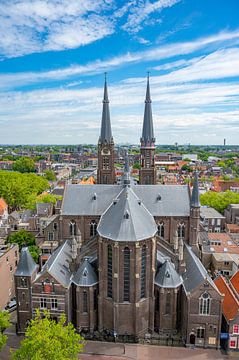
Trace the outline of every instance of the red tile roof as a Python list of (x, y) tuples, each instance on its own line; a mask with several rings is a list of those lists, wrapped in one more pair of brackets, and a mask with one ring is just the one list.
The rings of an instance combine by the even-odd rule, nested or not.
[(238, 294), (239, 296), (239, 270), (231, 277), (230, 281), (233, 287)]
[[(214, 252), (219, 253), (239, 254), (239, 247), (232, 239), (228, 233), (208, 233), (208, 238), (210, 241), (210, 247), (214, 249)], [(220, 245), (216, 245), (215, 242), (216, 241), (220, 241)]]
[(2, 198), (0, 198), (0, 215), (3, 215), (5, 210), (7, 209), (7, 205), (4, 199)]
[(227, 320), (228, 321), (232, 320), (233, 319), (237, 316), (239, 309), (239, 302), (236, 298), (229, 286), (223, 277), (221, 275), (215, 279), (214, 282), (217, 287), (222, 295), (224, 295), (222, 306), (222, 310), (223, 314)]

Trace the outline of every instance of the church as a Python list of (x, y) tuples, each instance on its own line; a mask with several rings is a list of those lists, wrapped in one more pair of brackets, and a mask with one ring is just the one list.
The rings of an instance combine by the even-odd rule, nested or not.
[(222, 296), (199, 259), (200, 255), (199, 230), (200, 206), (197, 173), (195, 177), (192, 193), (187, 185), (157, 185), (154, 160), (155, 143), (149, 77), (147, 82), (142, 134), (140, 141), (140, 161), (139, 184), (135, 184), (130, 175), (129, 161), (126, 155), (124, 173), (120, 182), (116, 185), (114, 162), (114, 139), (112, 134), (107, 83), (105, 79), (101, 128), (98, 145), (98, 162), (97, 185), (84, 185), (70, 184), (65, 187), (61, 211), (52, 229), (58, 234), (59, 246), (40, 270), (33, 260), (27, 248), (23, 248), (15, 277), (18, 322), (16, 331), (20, 334), (24, 333), (28, 322), (34, 315), (37, 308), (49, 310), (51, 317), (57, 321), (61, 314), (65, 313), (68, 321), (72, 322), (79, 333), (93, 336), (103, 334), (117, 339), (137, 341), (141, 339), (152, 337), (156, 334), (168, 337), (178, 334), (185, 346), (192, 346), (220, 348), (220, 339)]

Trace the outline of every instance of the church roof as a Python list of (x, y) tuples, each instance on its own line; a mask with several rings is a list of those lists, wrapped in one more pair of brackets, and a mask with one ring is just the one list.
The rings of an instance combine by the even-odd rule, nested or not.
[(175, 288), (179, 287), (182, 283), (182, 279), (181, 277), (177, 272), (174, 265), (170, 260), (166, 259), (166, 260), (163, 264), (159, 269), (155, 277), (155, 284), (163, 288)]
[(112, 135), (110, 118), (109, 103), (107, 86), (106, 78), (105, 80), (104, 88), (103, 107), (102, 114), (101, 131), (99, 141), (103, 143), (104, 142), (110, 143), (113, 139)]
[(78, 286), (92, 286), (98, 283), (98, 278), (90, 262), (88, 257), (86, 257), (83, 262), (79, 267), (72, 280), (72, 282), (76, 284)]
[(186, 264), (186, 269), (182, 276), (183, 278), (183, 284), (186, 291), (189, 292), (193, 291), (195, 288), (201, 284), (206, 281), (215, 289), (218, 291), (218, 290), (210, 276), (200, 260), (199, 259), (194, 253), (191, 247), (186, 244), (184, 244), (184, 260)]
[(152, 112), (151, 103), (150, 91), (149, 80), (149, 76), (147, 80), (147, 85), (145, 102), (144, 119), (143, 124), (143, 128), (141, 141), (142, 141), (145, 143), (151, 142), (155, 142), (153, 124)]
[(117, 241), (136, 241), (149, 238), (155, 235), (157, 228), (153, 217), (146, 208), (142, 202), (136, 195), (132, 189), (132, 188), (125, 186), (115, 200), (111, 204), (101, 217), (97, 230), (100, 236)]
[[(62, 206), (62, 215), (70, 215), (74, 216), (81, 215), (102, 215), (105, 210), (109, 207), (112, 202), (119, 194), (123, 190), (123, 185), (105, 185), (101, 184), (84, 186), (85, 185), (70, 184), (66, 186)], [(131, 188), (147, 209), (153, 216), (189, 216), (190, 210), (190, 199), (187, 185), (132, 185)]]
[(23, 247), (21, 251), (20, 257), (16, 272), (15, 271), (15, 276), (31, 276), (38, 267), (38, 266), (34, 261), (27, 247)]
[(61, 284), (65, 287), (69, 287), (69, 286), (71, 282), (72, 273), (70, 270), (69, 266), (72, 260), (72, 257), (71, 242), (67, 240), (60, 246), (56, 249), (47, 261), (43, 267), (41, 272), (38, 275), (38, 277), (47, 272), (48, 273)]

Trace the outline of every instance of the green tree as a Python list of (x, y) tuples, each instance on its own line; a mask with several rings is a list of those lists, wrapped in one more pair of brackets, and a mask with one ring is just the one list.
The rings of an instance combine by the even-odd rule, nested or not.
[(48, 194), (49, 193), (44, 193), (37, 196), (36, 202), (45, 203), (49, 203), (56, 204), (56, 203), (58, 199), (62, 199), (62, 196), (58, 195)]
[(233, 192), (228, 190), (229, 191), (224, 192), (216, 193), (218, 192), (209, 191), (205, 193), (200, 196), (200, 200), (202, 205), (206, 205), (212, 207), (218, 211), (222, 213), (229, 204), (235, 204), (239, 203), (239, 194)]
[(13, 165), (13, 170), (22, 173), (28, 173), (35, 172), (35, 163), (33, 159), (25, 157), (21, 157), (21, 158), (15, 161)]
[(50, 314), (46, 310), (44, 313), (44, 318), (42, 318), (39, 310), (36, 311), (36, 316), (30, 323), (25, 334), (25, 339), (21, 341), (20, 348), (13, 354), (12, 359), (17, 360), (67, 360), (78, 359), (78, 354), (83, 350), (84, 344), (84, 340), (75, 330), (71, 323), (65, 325), (66, 319), (65, 315), (61, 315), (60, 319), (58, 323), (50, 319)]
[(10, 314), (6, 311), (0, 311), (0, 351), (5, 345), (7, 340), (7, 336), (3, 334), (3, 331), (10, 326)]
[(139, 162), (135, 162), (133, 166), (133, 169), (139, 169), (140, 171), (140, 167), (141, 167)]
[(186, 164), (184, 165), (183, 165), (181, 169), (182, 171), (191, 172), (192, 170), (190, 166)]
[(54, 181), (56, 180), (56, 176), (53, 170), (48, 169), (44, 171), (45, 177), (48, 181)]
[(28, 247), (29, 249), (29, 251), (31, 255), (36, 263), (39, 263), (39, 257), (41, 253), (41, 251), (39, 247), (35, 245), (32, 245)]
[(35, 238), (33, 234), (23, 229), (9, 235), (7, 238), (7, 242), (15, 244), (18, 244), (20, 250), (25, 246), (30, 246), (28, 247), (35, 245)]
[(9, 207), (10, 211), (15, 210), (34, 207), (36, 201), (36, 197), (44, 191), (49, 188), (49, 182), (43, 177), (39, 176), (35, 174), (29, 173), (22, 174), (18, 172), (0, 171), (0, 197), (3, 197), (7, 203)]

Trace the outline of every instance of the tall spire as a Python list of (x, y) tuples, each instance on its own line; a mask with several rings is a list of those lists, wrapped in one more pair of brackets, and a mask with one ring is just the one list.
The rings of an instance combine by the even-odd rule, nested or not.
[(101, 127), (101, 131), (100, 135), (99, 142), (104, 143), (104, 142), (108, 143), (112, 142), (113, 138), (112, 137), (111, 124), (110, 120), (109, 101), (108, 94), (107, 83), (106, 72), (105, 74), (104, 93), (103, 102), (102, 118)]
[(198, 208), (200, 207), (199, 189), (198, 182), (198, 173), (196, 170), (195, 174), (193, 187), (191, 199), (191, 207)]
[(155, 142), (153, 124), (152, 112), (151, 103), (152, 103), (150, 93), (149, 77), (149, 73), (148, 72), (147, 81), (147, 85), (145, 103), (144, 118), (142, 135), (141, 142), (143, 142), (145, 145), (149, 143), (153, 143)]

